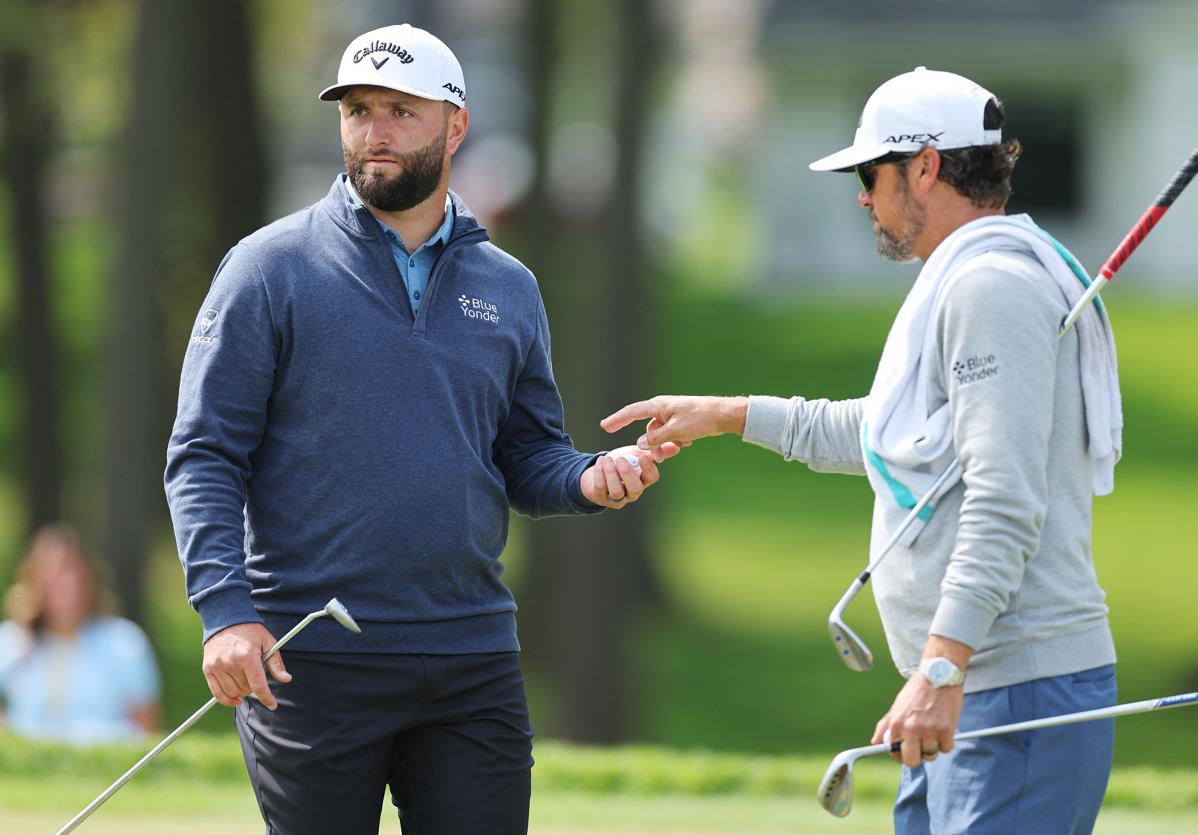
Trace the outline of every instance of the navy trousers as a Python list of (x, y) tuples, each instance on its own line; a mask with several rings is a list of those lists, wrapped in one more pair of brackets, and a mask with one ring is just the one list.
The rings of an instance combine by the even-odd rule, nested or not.
[(280, 706), (269, 712), (255, 699), (244, 699), (235, 714), (245, 760), (268, 835), (378, 833), (385, 790), (389, 787), (404, 835), (526, 835), (528, 823), (533, 732), (529, 720), (518, 654), (438, 655), (394, 655), (285, 652), (285, 663), (294, 680), (287, 685), (271, 682)]

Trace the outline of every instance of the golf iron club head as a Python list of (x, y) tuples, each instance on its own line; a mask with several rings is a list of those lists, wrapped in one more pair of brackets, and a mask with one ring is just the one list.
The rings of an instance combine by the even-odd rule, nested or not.
[(834, 816), (845, 817), (851, 811), (852, 801), (852, 762), (841, 754), (834, 759), (822, 779), (818, 789), (817, 797), (822, 807)]
[(858, 758), (892, 750), (892, 744), (884, 743), (844, 751), (838, 754), (830, 764), (818, 787), (817, 798), (821, 806), (832, 815), (839, 817), (846, 817), (851, 812), (853, 797), (853, 766)]
[(334, 618), (337, 622), (350, 631), (356, 634), (361, 634), (361, 629), (345, 607), (335, 598), (331, 598), (322, 611)]
[(863, 672), (870, 670), (874, 664), (874, 657), (866, 644), (845, 622), (843, 618), (844, 610), (864, 584), (859, 578), (848, 591), (829, 615), (828, 628), (838, 654), (847, 666), (854, 671)]

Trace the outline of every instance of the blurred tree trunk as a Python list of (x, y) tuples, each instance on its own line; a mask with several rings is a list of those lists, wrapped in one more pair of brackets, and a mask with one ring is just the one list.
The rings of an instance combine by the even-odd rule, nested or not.
[[(643, 304), (645, 267), (637, 195), (645, 122), (644, 86), (651, 75), (650, 20), (643, 3), (622, 0), (616, 5), (619, 46), (614, 50), (616, 162), (615, 183), (601, 217), (601, 228), (572, 229), (551, 211), (545, 173), (552, 126), (551, 104), (559, 50), (558, 38), (559, 1), (529, 0), (527, 25), (528, 79), (534, 94), (531, 140), (536, 159), (534, 186), (523, 216), (533, 269), (538, 272), (554, 335), (554, 366), (567, 406), (567, 426), (581, 449), (611, 447), (596, 422), (611, 410), (644, 394), (645, 331), (626, 327), (628, 307)], [(529, 570), (521, 608), (521, 633), (531, 671), (540, 675), (554, 699), (553, 723), (545, 730), (553, 736), (588, 742), (613, 742), (627, 738), (636, 711), (629, 692), (632, 632), (635, 618), (659, 598), (645, 538), (652, 501), (633, 508), (584, 519), (559, 518), (540, 521), (529, 527)]]
[(158, 287), (167, 271), (165, 210), (178, 138), (178, 102), (185, 95), (180, 82), (179, 51), (194, 41), (182, 30), (182, 4), (152, 0), (142, 0), (139, 5), (139, 26), (133, 57), (134, 98), (125, 133), (121, 201), (118, 207), (119, 251), (113, 276), (106, 351), (107, 457), (105, 461), (107, 518), (106, 555), (112, 569), (114, 589), (126, 616), (143, 622), (143, 578), (151, 527), (161, 517), (161, 476), (164, 442), (162, 319), (157, 307)]
[(251, 29), (246, 4), (237, 0), (199, 1), (141, 0), (134, 60), (135, 97), (126, 132), (122, 202), (119, 217), (121, 243), (113, 285), (108, 358), (107, 552), (122, 608), (131, 618), (142, 619), (144, 574), (151, 540), (165, 517), (162, 479), (179, 369), (194, 318), (221, 255), (262, 221), (265, 191)]
[(17, 286), (16, 325), (14, 329), (17, 376), (24, 406), (19, 422), (21, 480), (24, 488), (30, 529), (59, 519), (63, 455), (60, 430), (59, 355), (50, 303), (51, 285), (48, 262), (47, 165), (53, 142), (51, 98), (36, 62), (35, 13), (28, 1), (6, 0), (14, 3), (5, 10), (3, 39), (0, 43), (0, 170), (8, 190), (13, 268)]
[(188, 127), (201, 139), (201, 147), (194, 149), (201, 163), (190, 188), (208, 191), (202, 210), (211, 213), (215, 224), (206, 240), (188, 289), (193, 295), (180, 301), (186, 308), (188, 326), (192, 323), (218, 264), (230, 247), (265, 223), (268, 181), (263, 142), (261, 114), (254, 63), (256, 41), (247, 3), (243, 0), (201, 0), (190, 6), (194, 18), (192, 32), (199, 32), (199, 47), (194, 52), (189, 87), (196, 92), (194, 120)]
[[(650, 109), (649, 94), (657, 69), (660, 46), (656, 31), (655, 4), (629, 0), (618, 0), (619, 20), (616, 27), (621, 46), (617, 59), (614, 131), (616, 147), (613, 190), (606, 214), (605, 267), (605, 332), (608, 336), (600, 365), (606, 372), (599, 378), (602, 392), (602, 413), (594, 416), (596, 421), (622, 405), (647, 397), (650, 374), (647, 358), (655, 355), (649, 338), (654, 332), (653, 292), (640, 194), (645, 180), (644, 158)], [(622, 546), (631, 552), (625, 568), (629, 575), (625, 586), (634, 590), (633, 603), (660, 605), (663, 597), (646, 542), (650, 504), (621, 519)]]

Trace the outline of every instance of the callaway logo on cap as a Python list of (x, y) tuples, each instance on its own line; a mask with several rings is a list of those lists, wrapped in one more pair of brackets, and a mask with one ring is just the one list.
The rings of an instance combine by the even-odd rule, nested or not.
[(857, 165), (879, 158), (891, 152), (915, 152), (926, 146), (944, 150), (1001, 143), (1001, 129), (986, 130), (983, 123), (986, 105), (995, 95), (961, 75), (919, 67), (914, 70), (891, 79), (880, 86), (871, 96), (864, 107), (853, 145), (809, 164), (810, 169), (816, 171), (850, 171)]
[(360, 35), (349, 44), (342, 57), (336, 83), (321, 92), (319, 98), (328, 101), (339, 100), (350, 87), (362, 85), (384, 87), (428, 99), (448, 101), (460, 107), (465, 107), (465, 85), (461, 67), (455, 56), (445, 44), (427, 31), (405, 24), (380, 28)]

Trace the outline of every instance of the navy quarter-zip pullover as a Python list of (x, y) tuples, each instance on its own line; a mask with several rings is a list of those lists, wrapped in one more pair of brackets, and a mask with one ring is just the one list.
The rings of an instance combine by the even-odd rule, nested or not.
[(261, 621), (277, 635), (337, 595), (364, 627), (359, 637), (320, 619), (288, 645), (296, 650), (446, 654), (516, 651), (514, 600), (500, 579), (509, 507), (533, 517), (599, 511), (580, 493), (579, 478), (596, 456), (576, 451), (564, 428), (563, 406), (552, 373), (547, 319), (534, 276), (495, 245), (455, 194), (453, 228), (436, 261), (418, 311), (414, 313), (388, 243), (372, 214), (349, 199), (342, 174), (323, 201), (257, 231), (226, 254), (201, 309), (185, 357), (165, 480), (190, 602), (202, 617), (205, 638), (235, 623)]

